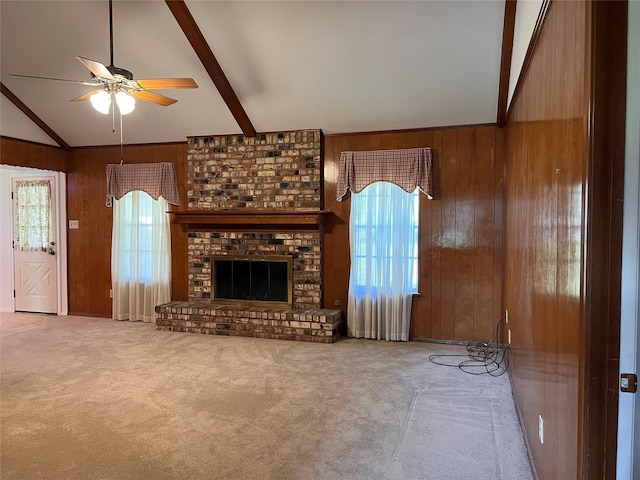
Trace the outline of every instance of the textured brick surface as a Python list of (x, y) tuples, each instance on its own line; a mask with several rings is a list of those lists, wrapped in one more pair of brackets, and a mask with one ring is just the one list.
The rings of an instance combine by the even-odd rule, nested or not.
[(320, 130), (262, 134), (255, 137), (229, 136), (194, 137), (189, 139), (188, 162), (189, 175), (188, 196), (188, 209), (234, 209), (243, 208), (277, 210), (307, 210), (320, 209), (321, 170), (320, 165)]
[(212, 282), (211, 275), (212, 259), (214, 255), (236, 254), (245, 256), (278, 255), (291, 255), (293, 262), (293, 307), (300, 309), (317, 309), (321, 307), (321, 234), (316, 232), (261, 233), (224, 232), (190, 232), (188, 244), (189, 280), (189, 301), (209, 303), (212, 296)]
[[(227, 136), (194, 137), (189, 139), (188, 162), (188, 206), (189, 210), (218, 209), (234, 209), (260, 211), (321, 210), (321, 130), (261, 134), (255, 137)], [(320, 232), (290, 232), (283, 231), (246, 233), (233, 231), (233, 226), (224, 231), (193, 231), (188, 233), (188, 299), (192, 302), (210, 303), (212, 295), (212, 256), (232, 254), (251, 256), (270, 255), (291, 255), (293, 263), (293, 278), (292, 307), (299, 309), (317, 309), (321, 307), (321, 259), (322, 237)]]
[(156, 307), (156, 325), (158, 330), (224, 335), (303, 341), (322, 343), (334, 343), (339, 336), (342, 315), (340, 310), (323, 309), (315, 310), (269, 308), (223, 305), (208, 305), (190, 302), (171, 302)]

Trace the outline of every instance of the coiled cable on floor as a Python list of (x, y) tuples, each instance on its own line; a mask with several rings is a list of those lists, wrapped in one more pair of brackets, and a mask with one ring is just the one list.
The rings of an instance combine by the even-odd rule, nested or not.
[[(467, 355), (455, 355), (451, 354), (441, 355), (429, 355), (429, 361), (437, 365), (459, 368), (463, 372), (474, 375), (483, 375), (500, 376), (508, 370), (509, 364), (509, 346), (499, 343), (499, 330), (504, 317), (498, 320), (492, 340), (488, 343), (482, 342), (469, 343), (467, 346)], [(455, 361), (456, 358), (461, 358), (464, 360)]]

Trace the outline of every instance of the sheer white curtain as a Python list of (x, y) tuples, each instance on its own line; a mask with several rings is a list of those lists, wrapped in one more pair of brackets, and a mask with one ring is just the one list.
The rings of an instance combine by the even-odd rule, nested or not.
[(417, 293), (418, 283), (418, 192), (408, 193), (396, 185), (385, 182), (378, 182), (370, 185), (357, 194), (351, 194), (350, 234), (351, 262), (347, 316), (348, 336), (399, 341), (408, 341), (412, 300), (412, 294)]
[(113, 319), (120, 320), (155, 322), (155, 306), (169, 302), (171, 297), (170, 275), (171, 269), (170, 244), (170, 233), (168, 213), (168, 202), (161, 196), (156, 201), (145, 192), (136, 190), (128, 193), (114, 203), (112, 243), (112, 261)]
[(24, 251), (40, 251), (51, 252), (54, 235), (51, 217), (51, 189), (49, 180), (16, 180), (17, 207), (16, 212), (16, 229), (15, 233), (16, 247)]

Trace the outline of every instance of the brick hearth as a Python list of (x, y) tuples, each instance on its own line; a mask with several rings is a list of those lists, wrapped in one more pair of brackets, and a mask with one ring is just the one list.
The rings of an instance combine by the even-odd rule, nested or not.
[(156, 324), (158, 330), (162, 330), (234, 336), (304, 341), (319, 343), (334, 343), (339, 336), (341, 320), (341, 310), (310, 310), (251, 307), (223, 305), (206, 305), (190, 302), (172, 302), (156, 307)]

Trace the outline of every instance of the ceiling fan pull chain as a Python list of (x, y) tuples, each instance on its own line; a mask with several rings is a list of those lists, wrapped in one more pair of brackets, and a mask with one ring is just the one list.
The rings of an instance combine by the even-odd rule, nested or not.
[(121, 158), (120, 165), (123, 165), (123, 116), (124, 115), (120, 114), (120, 148)]
[(116, 132), (115, 121), (115, 106), (112, 106), (112, 133), (114, 133)]

